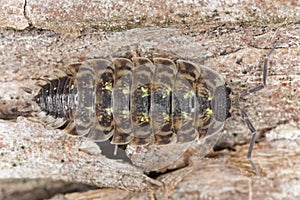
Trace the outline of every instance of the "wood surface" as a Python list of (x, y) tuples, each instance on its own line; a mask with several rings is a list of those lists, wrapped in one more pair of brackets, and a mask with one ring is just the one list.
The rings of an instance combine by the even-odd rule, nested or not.
[[(296, 1), (279, 1), (271, 0), (244, 2), (226, 1), (109, 1), (83, 0), (74, 2), (69, 0), (39, 1), (18, 0), (8, 1), (0, 0), (0, 127), (0, 199), (204, 199), (300, 199), (300, 64), (300, 3)], [(231, 118), (227, 120), (216, 147), (219, 151), (212, 152), (205, 157), (192, 156), (198, 152), (195, 148), (186, 153), (181, 160), (189, 164), (182, 168), (152, 175), (147, 175), (139, 168), (122, 161), (109, 159), (102, 155), (98, 145), (65, 135), (60, 130), (49, 130), (31, 116), (28, 109), (32, 97), (23, 91), (22, 87), (33, 88), (38, 78), (68, 64), (96, 57), (108, 58), (128, 56), (163, 57), (174, 59), (184, 59), (212, 68), (222, 74), (235, 95), (242, 91), (253, 87), (261, 82), (263, 60), (277, 40), (278, 46), (269, 59), (269, 70), (266, 89), (246, 98), (240, 102), (240, 107), (247, 112), (258, 134), (253, 154), (253, 160), (260, 172), (260, 176), (255, 175), (246, 157), (251, 134), (242, 120), (237, 108), (233, 109)]]

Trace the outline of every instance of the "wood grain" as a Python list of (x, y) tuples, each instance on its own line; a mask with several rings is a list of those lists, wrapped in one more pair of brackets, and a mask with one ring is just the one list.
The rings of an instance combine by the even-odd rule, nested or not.
[[(0, 24), (1, 28), (0, 59), (0, 153), (0, 199), (13, 199), (10, 193), (6, 193), (8, 187), (14, 188), (15, 192), (25, 192), (20, 185), (24, 180), (40, 179), (44, 180), (63, 180), (69, 183), (77, 182), (97, 186), (99, 190), (69, 194), (58, 194), (51, 199), (141, 199), (146, 198), (171, 199), (296, 199), (300, 199), (299, 148), (300, 128), (299, 124), (300, 108), (300, 48), (299, 1), (254, 1), (250, 3), (230, 1), (226, 4), (219, 0), (206, 5), (205, 1), (196, 3), (166, 1), (152, 2), (111, 1), (110, 5), (99, 1), (80, 1), (76, 4), (66, 0), (59, 1), (12, 1), (7, 8), (5, 1), (0, 1)], [(188, 161), (189, 165), (180, 169), (149, 177), (140, 169), (127, 163), (105, 158), (96, 144), (86, 144), (78, 138), (69, 137), (56, 130), (49, 130), (29, 117), (28, 106), (31, 96), (25, 93), (21, 87), (33, 88), (37, 78), (52, 72), (55, 68), (90, 58), (101, 57), (106, 58), (127, 56), (164, 57), (174, 59), (184, 59), (213, 68), (222, 74), (235, 94), (255, 86), (261, 81), (261, 68), (264, 57), (277, 40), (279, 45), (270, 58), (267, 86), (264, 90), (241, 101), (240, 105), (248, 114), (258, 132), (253, 158), (262, 176), (257, 177), (245, 158), (251, 135), (235, 108), (232, 118), (228, 119), (216, 148), (224, 150), (209, 154), (206, 158), (190, 155), (198, 152), (196, 148), (190, 150), (182, 162)], [(7, 185), (3, 179), (16, 180)], [(32, 184), (30, 191), (34, 191), (36, 187)], [(48, 181), (50, 186), (54, 182)]]

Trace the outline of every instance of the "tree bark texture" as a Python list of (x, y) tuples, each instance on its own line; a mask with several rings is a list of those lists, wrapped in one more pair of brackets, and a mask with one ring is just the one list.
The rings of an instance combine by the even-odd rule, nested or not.
[[(180, 1), (135, 1), (115, 0), (111, 1), (83, 0), (79, 1), (59, 0), (48, 1), (18, 0), (8, 1), (0, 0), (0, 119), (0, 199), (152, 199), (300, 199), (300, 64), (300, 3), (296, 1), (278, 1), (274, 0), (254, 1)], [(232, 117), (228, 119), (215, 149), (224, 150), (212, 152), (205, 157), (192, 156), (198, 149), (189, 150), (184, 156), (182, 168), (152, 175), (145, 174), (142, 169), (120, 160), (109, 159), (102, 155), (99, 145), (66, 135), (59, 130), (49, 130), (32, 117), (29, 109), (32, 97), (21, 88), (34, 88), (38, 78), (51, 73), (56, 69), (71, 63), (83, 61), (90, 58), (109, 58), (129, 56), (159, 57), (188, 60), (211, 68), (219, 72), (225, 79), (235, 95), (262, 82), (262, 62), (276, 41), (278, 45), (269, 59), (267, 86), (264, 90), (247, 97), (240, 102), (240, 106), (249, 116), (258, 134), (252, 158), (261, 175), (256, 177), (246, 158), (248, 146), (251, 135), (246, 125), (242, 120), (237, 108), (233, 108)], [(97, 190), (85, 191), (96, 186)]]

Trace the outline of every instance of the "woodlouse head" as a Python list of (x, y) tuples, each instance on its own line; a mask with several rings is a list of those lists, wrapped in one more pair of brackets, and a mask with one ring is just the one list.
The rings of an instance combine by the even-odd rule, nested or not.
[(215, 114), (215, 119), (218, 121), (223, 122), (228, 118), (231, 116), (230, 111), (232, 103), (232, 101), (230, 97), (231, 92), (231, 88), (230, 88), (226, 86), (227, 85), (217, 86), (214, 99), (212, 99), (212, 107), (213, 111)]

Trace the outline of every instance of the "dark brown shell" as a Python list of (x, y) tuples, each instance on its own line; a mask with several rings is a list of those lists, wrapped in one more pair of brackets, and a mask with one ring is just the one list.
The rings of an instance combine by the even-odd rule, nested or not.
[(226, 100), (229, 92), (224, 90), (225, 82), (218, 73), (208, 68), (196, 65), (190, 62), (182, 60), (173, 61), (168, 59), (158, 58), (151, 60), (141, 57), (131, 59), (117, 58), (110, 61), (103, 59), (94, 59), (79, 63), (70, 65), (66, 68), (56, 71), (53, 75), (45, 77), (43, 81), (39, 83), (39, 87), (35, 92), (35, 101), (39, 110), (37, 116), (46, 123), (56, 128), (60, 128), (73, 135), (82, 136), (95, 141), (106, 141), (110, 139), (112, 144), (118, 144), (143, 145), (147, 144), (164, 145), (172, 143), (187, 143), (220, 131), (228, 114), (230, 106)]

